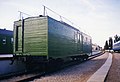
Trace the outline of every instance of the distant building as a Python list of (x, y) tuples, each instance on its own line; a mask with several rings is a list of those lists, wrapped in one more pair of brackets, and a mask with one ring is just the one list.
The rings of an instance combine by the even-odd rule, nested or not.
[(13, 52), (13, 31), (8, 30), (4, 29), (0, 29), (0, 54), (12, 54)]
[(102, 50), (102, 46), (101, 48), (100, 46), (96, 44), (92, 44), (92, 51), (97, 51)]

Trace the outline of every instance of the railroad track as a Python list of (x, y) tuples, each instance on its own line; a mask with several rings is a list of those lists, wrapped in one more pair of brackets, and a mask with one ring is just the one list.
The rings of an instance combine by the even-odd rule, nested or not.
[(89, 60), (90, 60), (101, 55), (105, 53), (106, 52), (101, 52), (90, 56), (88, 59)]
[[(89, 60), (85, 60), (81, 62), (82, 61), (79, 61), (71, 62), (64, 66), (60, 69), (54, 71), (44, 72), (28, 73), (30, 74), (26, 73), (28, 74), (23, 74), (22, 76), (22, 73), (19, 77), (19, 75), (15, 77), (15, 76), (11, 78), (6, 80), (6, 82), (8, 81), (11, 82), (15, 82), (13, 81), (18, 82), (24, 82), (33, 81), (33, 80), (41, 77), (49, 74), (54, 73), (65, 68), (67, 68), (71, 66), (79, 64), (83, 62), (85, 62), (99, 56), (103, 54), (103, 52), (100, 53), (92, 55), (87, 59)], [(3, 80), (3, 82), (5, 82), (5, 80)], [(13, 79), (13, 80), (12, 81), (12, 79)], [(1, 81), (2, 82), (2, 79)]]

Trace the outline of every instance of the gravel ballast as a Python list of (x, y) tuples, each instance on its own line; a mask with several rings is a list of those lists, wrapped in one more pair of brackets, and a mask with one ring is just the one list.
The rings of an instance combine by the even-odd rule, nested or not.
[(109, 54), (109, 53), (106, 52), (106, 53), (102, 55), (91, 60), (85, 62), (78, 65), (75, 65), (73, 66), (62, 70), (51, 74), (49, 75), (47, 75), (45, 76), (34, 80), (33, 82), (87, 82), (87, 81), (91, 76), (91, 75), (97, 71), (105, 62)]

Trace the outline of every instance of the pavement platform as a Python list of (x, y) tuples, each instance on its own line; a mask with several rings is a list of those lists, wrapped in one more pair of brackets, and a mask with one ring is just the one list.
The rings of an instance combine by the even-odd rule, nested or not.
[[(110, 68), (112, 63), (112, 54), (110, 52), (109, 55), (106, 61), (94, 74), (89, 78), (87, 82), (104, 82), (105, 79)], [(106, 53), (104, 54), (109, 54), (107, 53)]]

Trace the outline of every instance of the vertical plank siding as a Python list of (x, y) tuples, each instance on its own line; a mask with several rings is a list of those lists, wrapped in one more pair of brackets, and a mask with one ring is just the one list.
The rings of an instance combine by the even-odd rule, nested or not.
[[(22, 49), (21, 48), (22, 44), (24, 44), (24, 50), (22, 52), (23, 55), (41, 56), (48, 56), (54, 58), (60, 58), (70, 56), (74, 56), (79, 54), (79, 55), (83, 53), (91, 53), (92, 49), (91, 37), (81, 32), (77, 29), (63, 22), (58, 21), (50, 17), (46, 16), (47, 17), (32, 17), (24, 19), (24, 38), (22, 38), (23, 35), (21, 34), (23, 29), (22, 28), (21, 21), (16, 21), (14, 26), (14, 47), (15, 49), (17, 44), (18, 49), (19, 50), (14, 49), (14, 53), (18, 53), (21, 52)], [(18, 40), (16, 40), (15, 41), (17, 35), (18, 36)], [(17, 32), (17, 28), (19, 28), (18, 30), (18, 34), (16, 34)], [(22, 43), (21, 39), (24, 39), (23, 43)], [(17, 43), (16, 41), (17, 41), (19, 42)]]
[(37, 18), (26, 19), (25, 21), (24, 36), (24, 52), (29, 54), (36, 55), (48, 55), (48, 49), (47, 51), (48, 47), (47, 40), (48, 42), (47, 35), (47, 18), (46, 17), (40, 18), (39, 17)]

